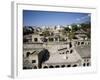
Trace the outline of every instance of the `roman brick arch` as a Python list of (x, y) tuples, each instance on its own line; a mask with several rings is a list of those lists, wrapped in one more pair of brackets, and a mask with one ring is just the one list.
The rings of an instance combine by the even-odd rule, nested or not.
[(32, 67), (35, 69), (37, 69), (37, 66)]
[(67, 67), (71, 67), (70, 63), (69, 65), (68, 63)]
[(38, 42), (38, 38), (34, 38), (34, 42)]
[(66, 65), (61, 65), (62, 68), (66, 67)]
[(87, 63), (87, 66), (90, 66), (90, 63)]
[(81, 44), (82, 45), (85, 43), (82, 41)]
[(79, 45), (80, 45), (80, 42), (76, 43)]
[(49, 68), (54, 68), (54, 66), (52, 65), (50, 65)]
[(44, 66), (43, 68), (48, 68), (48, 66)]
[(86, 65), (86, 63), (83, 63), (84, 68)]
[(75, 64), (71, 67), (77, 67), (79, 65)]
[(59, 68), (60, 66), (61, 65), (56, 65), (55, 68)]

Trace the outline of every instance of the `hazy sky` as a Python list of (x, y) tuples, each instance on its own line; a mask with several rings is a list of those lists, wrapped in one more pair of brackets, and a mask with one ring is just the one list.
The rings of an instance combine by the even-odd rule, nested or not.
[(79, 13), (71, 12), (73, 13), (69, 12), (59, 12), (45, 11), (39, 11), (27, 10), (23, 10), (23, 25), (26, 26), (36, 26), (51, 25), (69, 25), (74, 23), (78, 23), (87, 22), (88, 21), (89, 23), (90, 19), (90, 14), (88, 13)]

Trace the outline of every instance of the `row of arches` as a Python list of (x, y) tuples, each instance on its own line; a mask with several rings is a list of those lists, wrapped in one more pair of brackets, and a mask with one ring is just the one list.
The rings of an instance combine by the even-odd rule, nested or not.
[(68, 64), (70, 65), (52, 65), (46, 66), (48, 65), (44, 66), (42, 67), (44, 68), (58, 68), (71, 67), (77, 67), (79, 65), (76, 64), (72, 65)]
[[(71, 66), (72, 65), (66, 65), (68, 66), (64, 65), (58, 65), (52, 66), (54, 65), (50, 65), (48, 66), (44, 66), (41, 68), (62, 68), (67, 67), (71, 67)], [(27, 69), (38, 69), (38, 67), (36, 66), (34, 66), (29, 68)], [(72, 66), (72, 67), (77, 67), (76, 63), (75, 65)], [(28, 68), (23, 67), (26, 69)]]
[[(48, 65), (41, 67), (45, 69), (46, 68), (59, 68), (72, 67), (77, 67), (79, 65), (76, 64), (72, 65), (68, 64), (70, 65), (66, 65), (62, 64), (64, 65), (49, 65), (48, 67)], [(83, 67), (90, 66), (90, 63), (83, 63)], [(32, 69), (38, 69), (38, 67), (36, 66), (31, 67), (33, 68), (29, 68)]]
[[(47, 66), (43, 66), (43, 68), (58, 68), (71, 67), (77, 67), (79, 65), (75, 64), (73, 65), (66, 65), (68, 66), (64, 65), (54, 65), (56, 66), (51, 65)], [(84, 68), (86, 66), (90, 66), (90, 63), (83, 63)], [(34, 65), (33, 69), (37, 69), (39, 67), (35, 66)]]
[(56, 42), (63, 41), (67, 41), (67, 39), (65, 38), (60, 39), (59, 37), (46, 38), (37, 38), (39, 37), (35, 38), (34, 39), (33, 38), (34, 42), (38, 42), (40, 40), (44, 42)]
[(68, 50), (64, 52), (60, 52), (59, 54), (68, 54), (68, 53), (72, 54), (74, 50), (72, 49), (70, 50)]
[(91, 43), (88, 41), (79, 41), (75, 43), (77, 44), (75, 45), (79, 45), (77, 46), (82, 45), (89, 45)]
[(86, 66), (90, 66), (90, 63), (83, 63), (84, 68)]

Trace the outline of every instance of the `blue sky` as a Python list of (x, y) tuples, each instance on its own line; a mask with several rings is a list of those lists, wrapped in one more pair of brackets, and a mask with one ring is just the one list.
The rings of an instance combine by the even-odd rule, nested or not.
[(86, 13), (82, 13), (68, 12), (60, 12), (46, 11), (39, 11), (27, 10), (23, 10), (23, 25), (26, 26), (41, 26), (48, 25), (46, 26), (53, 25), (69, 25), (74, 23), (78, 23), (87, 22), (88, 21), (89, 23), (90, 19), (90, 15), (92, 14)]

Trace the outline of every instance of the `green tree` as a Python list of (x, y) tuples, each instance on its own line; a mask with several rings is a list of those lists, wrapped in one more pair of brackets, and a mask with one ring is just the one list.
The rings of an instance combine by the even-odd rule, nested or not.
[(80, 26), (81, 24), (81, 29), (85, 31), (88, 38), (91, 38), (91, 23), (90, 22), (88, 23), (81, 23)]
[(50, 32), (47, 30), (46, 30), (42, 32), (43, 36), (45, 37), (50, 36)]
[(70, 41), (75, 37), (75, 33), (71, 31), (70, 33), (69, 31), (68, 37)]
[(70, 25), (72, 26), (72, 31), (74, 32), (80, 29), (79, 28), (76, 24), (75, 24)]
[(62, 34), (68, 36), (68, 33), (72, 30), (68, 27), (64, 27), (63, 31), (62, 29)]

